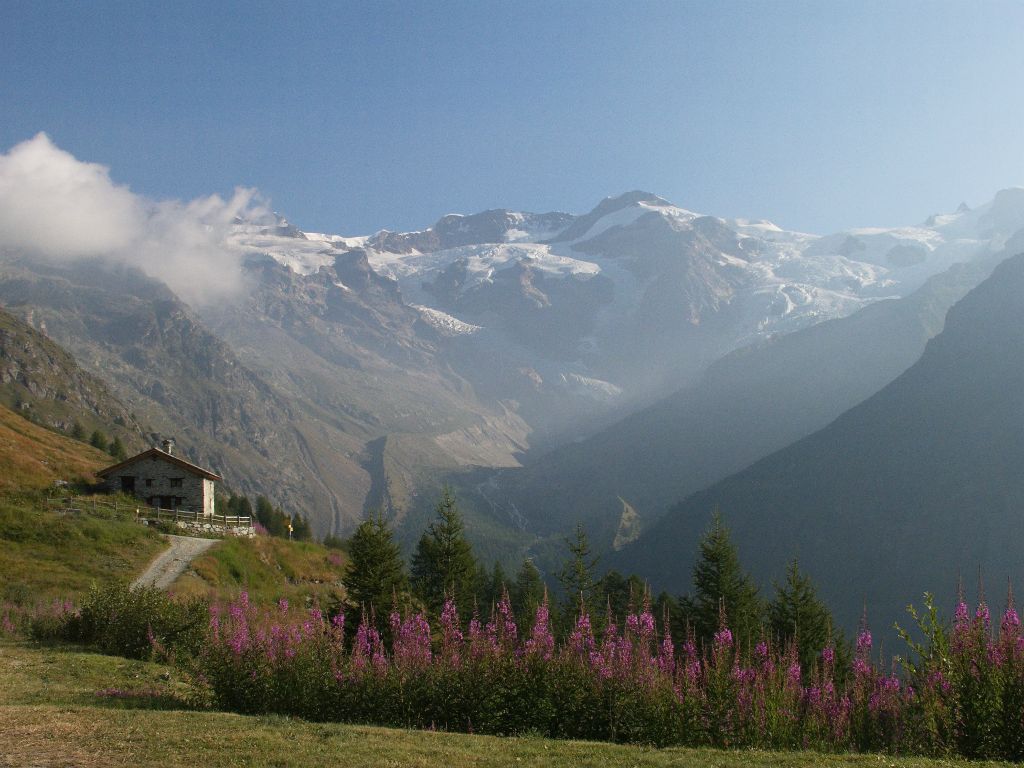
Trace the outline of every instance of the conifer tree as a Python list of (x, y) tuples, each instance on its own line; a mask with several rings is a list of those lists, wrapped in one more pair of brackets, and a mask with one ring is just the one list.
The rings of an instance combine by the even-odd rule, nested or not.
[(77, 421), (71, 426), (70, 436), (77, 440), (84, 441), (86, 438), (86, 432), (84, 427)]
[(238, 497), (236, 514), (240, 516), (249, 516), (251, 519), (254, 515), (253, 508), (249, 498), (243, 495)]
[(441, 498), (436, 507), (437, 516), (420, 538), (412, 559), (411, 581), (414, 594), (422, 601), (433, 615), (439, 615), (447, 595), (453, 598), (461, 616), (465, 619), (472, 613), (477, 584), (477, 564), (470, 545), (465, 536), (463, 521), (450, 488), (445, 485)]
[(759, 637), (763, 621), (763, 608), (755, 582), (742, 570), (736, 548), (732, 542), (729, 530), (722, 521), (720, 514), (716, 510), (711, 525), (700, 542), (700, 557), (693, 570), (694, 594), (680, 600), (684, 623), (688, 623), (699, 642), (709, 643), (719, 627), (722, 609), (724, 611), (727, 623), (739, 648), (745, 652)]
[(287, 538), (288, 532), (287, 527), (288, 523), (287, 516), (279, 510), (275, 509), (270, 501), (267, 497), (261, 495), (257, 497), (255, 512), (255, 516), (257, 520), (267, 531), (271, 536), (283, 537)]
[(375, 614), (379, 630), (383, 630), (387, 614), (395, 599), (403, 600), (408, 591), (408, 579), (404, 562), (391, 530), (380, 512), (375, 516), (362, 522), (358, 527), (349, 541), (348, 549), (349, 559), (348, 567), (342, 581), (346, 594), (343, 608), (348, 631), (354, 632), (361, 620), (364, 610), (366, 615)]
[(775, 596), (767, 608), (768, 622), (774, 639), (784, 645), (792, 641), (796, 642), (802, 668), (806, 671), (812, 669), (824, 646), (842, 646), (841, 639), (833, 632), (833, 621), (830, 611), (817, 596), (816, 589), (809, 576), (800, 572), (796, 558), (787, 566), (785, 583), (775, 585)]
[(106, 451), (108, 447), (108, 439), (100, 430), (94, 430), (90, 437), (90, 444), (99, 450)]
[(489, 574), (482, 564), (478, 568), (477, 582), (478, 588), (477, 599), (481, 612), (485, 614), (490, 611), (491, 607), (498, 603), (507, 589), (509, 581), (499, 560), (495, 562)]
[(292, 539), (299, 541), (307, 541), (312, 539), (312, 528), (308, 522), (301, 514), (297, 513), (292, 517)]
[(115, 437), (108, 447), (109, 454), (118, 461), (124, 461), (127, 457), (125, 448), (119, 437)]
[(510, 597), (512, 605), (520, 630), (527, 630), (532, 626), (537, 608), (543, 601), (546, 587), (540, 573), (530, 558), (526, 558), (523, 562), (517, 573), (514, 585), (510, 591)]
[(610, 570), (598, 581), (596, 590), (597, 596), (603, 605), (609, 606), (612, 615), (618, 623), (630, 612), (639, 608), (647, 591), (647, 587), (637, 575), (623, 576), (618, 570)]
[(582, 609), (589, 613), (594, 623), (599, 619), (597, 610), (595, 574), (599, 558), (592, 555), (587, 535), (582, 523), (578, 523), (573, 538), (565, 539), (569, 555), (559, 575), (559, 580), (565, 593), (565, 601), (562, 613), (565, 621), (573, 621)]

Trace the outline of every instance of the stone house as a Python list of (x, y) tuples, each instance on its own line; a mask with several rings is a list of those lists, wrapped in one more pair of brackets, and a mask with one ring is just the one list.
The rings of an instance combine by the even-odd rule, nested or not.
[(173, 454), (173, 440), (164, 440), (162, 449), (154, 447), (96, 473), (103, 479), (109, 491), (131, 494), (141, 499), (150, 506), (171, 510), (185, 510), (198, 512), (205, 516), (212, 516), (215, 511), (215, 482), (222, 480), (220, 475), (191, 463)]

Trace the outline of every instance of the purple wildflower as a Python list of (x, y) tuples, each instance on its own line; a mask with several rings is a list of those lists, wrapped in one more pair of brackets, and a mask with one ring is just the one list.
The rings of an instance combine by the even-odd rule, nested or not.
[(731, 647), (733, 643), (733, 636), (730, 629), (727, 627), (723, 627), (714, 634), (714, 645), (716, 650), (719, 650)]

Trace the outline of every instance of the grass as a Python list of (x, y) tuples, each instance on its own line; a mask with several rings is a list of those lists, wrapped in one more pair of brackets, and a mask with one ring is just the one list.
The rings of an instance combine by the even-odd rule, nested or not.
[[(877, 766), (899, 768), (960, 768), (1002, 765), (951, 760), (897, 758), (881, 755), (839, 755), (649, 748), (585, 742), (555, 741), (537, 737), (505, 738), (411, 731), (338, 724), (319, 724), (278, 717), (249, 717), (209, 711), (190, 711), (184, 704), (194, 692), (178, 671), (159, 665), (85, 653), (68, 647), (40, 647), (22, 643), (0, 642), (0, 766), (146, 766), (177, 767), (278, 766), (311, 767), (334, 763), (349, 766), (445, 766), (449, 768), (504, 766), (621, 766), (695, 768)], [(97, 697), (97, 691), (114, 688), (127, 692), (126, 698)]]
[(315, 543), (290, 541), (284, 539), (262, 536), (253, 539), (227, 538), (215, 545), (192, 563), (191, 568), (172, 585), (172, 591), (179, 595), (202, 595), (222, 599), (234, 598), (245, 587), (252, 602), (266, 604), (284, 598), (296, 606), (315, 603), (325, 607), (345, 593), (340, 583), (347, 561), (345, 553)]
[(110, 456), (86, 444), (64, 436), (33, 423), (6, 407), (0, 406), (0, 492), (51, 487), (57, 480), (74, 481), (84, 479), (91, 482), (96, 471), (114, 462)]
[(142, 526), (127, 517), (95, 517), (89, 514), (60, 514), (45, 507), (43, 494), (0, 494), (0, 599), (23, 603), (31, 603), (59, 598), (72, 598), (88, 589), (92, 582), (134, 579), (167, 544), (157, 533)]

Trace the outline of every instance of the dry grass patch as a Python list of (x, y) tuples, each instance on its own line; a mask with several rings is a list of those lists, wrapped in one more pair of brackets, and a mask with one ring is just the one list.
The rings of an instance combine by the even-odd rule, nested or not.
[(57, 480), (94, 480), (94, 472), (114, 462), (110, 456), (88, 445), (44, 428), (33, 423), (6, 407), (0, 405), (0, 466), (3, 470), (0, 474), (0, 491), (20, 490), (50, 487)]

